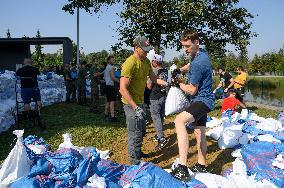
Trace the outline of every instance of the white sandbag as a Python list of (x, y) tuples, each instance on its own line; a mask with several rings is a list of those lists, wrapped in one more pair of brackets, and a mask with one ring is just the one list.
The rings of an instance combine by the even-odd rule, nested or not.
[(236, 158), (234, 162), (232, 163), (233, 165), (233, 171), (234, 173), (239, 175), (243, 175), (247, 176), (247, 169), (245, 164), (244, 161), (239, 158)]
[(196, 173), (193, 177), (198, 180), (202, 182), (202, 183), (206, 185), (206, 187), (211, 188), (236, 188), (236, 185), (232, 182), (230, 181), (226, 178), (219, 175), (212, 174), (208, 173)]
[(12, 132), (17, 136), (17, 140), (16, 144), (12, 150), (10, 152), (8, 156), (5, 160), (0, 171), (0, 187), (9, 185), (11, 183), (20, 178), (28, 175), (30, 171), (32, 162), (28, 159), (26, 152), (26, 148), (24, 146), (22, 142), (23, 140), (23, 136), (24, 130), (16, 130)]
[(242, 126), (238, 125), (232, 125), (232, 126), (225, 128), (224, 131), (220, 137), (218, 141), (218, 144), (221, 149), (232, 148), (238, 145), (239, 144), (247, 144), (250, 139), (250, 138), (249, 134), (243, 133), (242, 130)]
[(189, 106), (189, 100), (188, 100), (183, 92), (183, 91), (176, 87), (171, 87), (168, 93), (165, 104), (165, 114), (166, 116), (174, 114), (180, 112), (185, 109), (185, 108)]
[(272, 163), (273, 166), (284, 170), (284, 159), (282, 154), (278, 154), (277, 156)]
[(258, 129), (260, 129), (266, 131), (270, 131), (275, 132), (279, 129), (281, 125), (280, 121), (276, 120), (272, 118), (269, 118), (265, 119), (261, 122), (256, 124), (255, 128), (256, 127)]
[(242, 159), (241, 150), (242, 149), (238, 149), (236, 150), (235, 150), (231, 153), (232, 157)]
[(85, 158), (87, 157), (90, 151), (90, 150), (94, 149), (100, 154), (100, 158), (103, 159), (109, 159), (110, 157), (110, 150), (105, 150), (103, 151), (98, 149), (94, 147), (82, 147), (74, 146), (72, 143), (72, 135), (68, 133), (66, 133), (61, 136), (63, 136), (64, 142), (60, 144), (58, 150), (60, 150), (66, 148), (71, 148), (76, 150)]
[(257, 136), (257, 140), (261, 141), (272, 142), (281, 143), (281, 141), (273, 137), (273, 136), (269, 134), (264, 134), (266, 135), (261, 135)]
[(96, 175), (94, 175), (88, 179), (88, 181), (87, 186), (91, 187), (102, 188), (107, 188), (106, 181), (105, 183), (105, 178), (103, 177), (99, 177), (99, 176), (95, 174)]
[(241, 174), (239, 175), (232, 172), (232, 173), (227, 176), (226, 178), (233, 184), (234, 184), (235, 188), (277, 188), (273, 183), (265, 179), (261, 181), (259, 181), (255, 180), (255, 175), (249, 176), (243, 175)]
[(212, 120), (208, 122), (206, 122), (206, 128), (213, 128), (218, 126), (221, 125), (222, 121), (221, 119), (218, 119), (214, 117), (212, 117)]
[(241, 114), (241, 119), (245, 119), (248, 118), (249, 113), (247, 109), (242, 109)]
[(218, 140), (223, 132), (223, 125), (220, 125), (218, 126), (208, 130), (206, 133), (207, 136), (209, 136), (215, 140)]

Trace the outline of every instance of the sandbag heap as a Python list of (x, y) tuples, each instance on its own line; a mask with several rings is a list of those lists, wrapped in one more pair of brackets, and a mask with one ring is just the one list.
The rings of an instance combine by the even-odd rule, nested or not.
[[(7, 71), (0, 73), (0, 133), (9, 129), (15, 122), (16, 102), (16, 98), (15, 85), (17, 86), (18, 96), (18, 101), (22, 101), (21, 96), (20, 88), (20, 84), (16, 84), (16, 76), (14, 71)], [(38, 81), (39, 87), (41, 94), (42, 102), (43, 106), (47, 106), (55, 103), (65, 101), (66, 91), (63, 76), (60, 76), (54, 73), (50, 73), (47, 75), (42, 75), (38, 76)], [(20, 111), (24, 110), (23, 109), (23, 104), (20, 104)]]
[[(0, 170), (0, 176), (0, 186), (8, 186), (11, 188), (37, 188), (41, 187), (58, 188), (77, 188), (82, 187), (91, 188), (95, 187), (100, 188), (114, 188), (131, 187), (135, 188), (146, 187), (160, 188), (167, 187), (206, 187), (203, 183), (193, 178), (190, 182), (182, 182), (176, 179), (164, 170), (154, 164), (146, 162), (142, 162), (136, 165), (130, 165), (119, 164), (109, 160), (108, 151), (101, 151), (93, 147), (81, 147), (75, 146), (71, 143), (72, 139), (70, 134), (63, 134), (64, 142), (60, 144), (58, 150), (54, 152), (50, 151), (50, 148), (43, 138), (39, 138), (35, 136), (29, 136), (21, 142), (22, 136), (18, 137), (18, 145), (15, 146), (16, 150), (12, 150), (13, 154), (9, 154), (9, 157), (5, 160), (4, 164), (8, 161), (15, 160), (15, 165), (7, 171), (6, 167)], [(18, 156), (25, 154), (26, 160), (22, 162)], [(14, 173), (19, 171), (20, 165), (22, 173)], [(1, 180), (5, 178), (5, 182)]]

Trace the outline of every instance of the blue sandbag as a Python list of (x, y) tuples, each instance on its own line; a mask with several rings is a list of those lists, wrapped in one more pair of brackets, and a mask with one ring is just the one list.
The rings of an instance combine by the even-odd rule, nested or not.
[(41, 188), (39, 187), (48, 188), (54, 188), (54, 181), (49, 178), (47, 177), (49, 176), (37, 176), (32, 178), (26, 177), (24, 177), (19, 179), (15, 182), (10, 185), (9, 188)]
[(97, 164), (95, 168), (96, 168), (96, 174), (101, 177), (103, 177), (110, 181), (118, 184), (120, 179), (127, 170), (129, 167), (128, 165), (120, 164), (114, 162), (110, 160), (106, 160), (102, 159)]
[(44, 157), (52, 164), (53, 172), (54, 173), (56, 174), (61, 173), (71, 173), (78, 167), (80, 163), (83, 159), (82, 155), (76, 150), (71, 148), (64, 148), (66, 149), (59, 150), (53, 153), (49, 153)]
[(269, 180), (274, 183), (277, 187), (284, 187), (284, 170), (274, 167), (272, 165), (273, 160), (276, 158), (277, 154), (277, 149), (282, 148), (283, 144), (278, 144), (267, 142), (255, 142), (250, 144), (244, 145), (242, 149), (241, 148), (241, 153), (245, 163), (248, 170), (248, 175), (252, 174), (256, 174), (255, 178), (258, 182), (265, 179)]
[(87, 158), (86, 158), (80, 163), (78, 168), (72, 173), (75, 174), (76, 174), (77, 180), (77, 187), (83, 187), (88, 182), (88, 178), (90, 178), (95, 172), (94, 167), (98, 162), (100, 159), (100, 154), (94, 149), (92, 149), (89, 154)]
[(39, 146), (43, 148), (47, 151), (51, 150), (50, 149), (50, 145), (48, 145), (44, 139), (40, 137), (40, 138), (36, 136), (32, 135), (28, 135), (30, 136), (26, 137), (23, 141), (24, 146), (25, 144), (27, 155), (30, 160), (34, 160), (34, 161), (42, 157), (42, 155), (35, 154), (29, 147), (26, 146), (30, 145)]
[(45, 158), (40, 158), (42, 159), (38, 159), (36, 163), (31, 169), (29, 174), (28, 177), (34, 177), (38, 175), (48, 175), (50, 174), (52, 170), (52, 166), (50, 162)]
[(159, 188), (180, 187), (206, 187), (205, 185), (197, 180), (193, 179), (191, 181), (187, 182), (183, 182), (176, 179), (164, 170), (159, 167), (154, 165), (154, 164), (146, 162), (142, 162), (138, 165), (134, 165), (128, 168), (128, 170), (124, 173), (119, 182), (119, 183), (122, 187), (127, 186), (129, 186), (133, 188), (149, 187), (154, 188)]

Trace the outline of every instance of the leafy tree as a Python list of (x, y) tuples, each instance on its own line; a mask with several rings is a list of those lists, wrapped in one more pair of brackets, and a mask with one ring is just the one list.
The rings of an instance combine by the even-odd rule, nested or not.
[(7, 38), (11, 38), (10, 30), (8, 29), (6, 33)]
[[(42, 52), (42, 48), (43, 48), (40, 44), (36, 44), (38, 45), (35, 45), (35, 51), (32, 55), (32, 57), (33, 61), (38, 68), (43, 69), (44, 67), (44, 54)], [(41, 38), (40, 32), (39, 29), (37, 31), (36, 38)]]
[(114, 51), (113, 54), (115, 56), (115, 60), (117, 64), (121, 64), (124, 63), (127, 58), (132, 54), (133, 54), (133, 51), (132, 50), (124, 49), (119, 49), (121, 50)]
[(163, 47), (169, 48), (177, 47), (177, 49), (181, 49), (180, 40), (180, 33), (188, 28), (193, 27), (199, 31), (201, 40), (206, 46), (207, 50), (213, 55), (218, 56), (224, 54), (226, 44), (230, 43), (236, 46), (236, 49), (240, 50), (244, 44), (248, 44), (248, 40), (256, 35), (250, 31), (252, 23), (249, 21), (254, 17), (244, 8), (236, 8), (236, 5), (240, 0), (228, 1), (206, 0), (159, 0), (155, 1), (143, 0), (124, 0), (123, 3), (124, 7), (123, 11), (119, 14), (122, 19), (120, 26), (117, 30), (120, 35), (119, 42), (116, 46), (121, 46), (124, 42), (130, 46), (136, 35), (145, 35), (149, 37), (150, 41), (157, 49), (161, 49)]
[(62, 9), (66, 12), (69, 12), (70, 14), (74, 14), (74, 10), (78, 8), (83, 9), (87, 12), (90, 13), (94, 12), (95, 13), (99, 12), (103, 6), (106, 6), (111, 5), (117, 2), (119, 2), (119, 0), (68, 0), (68, 4), (64, 5)]

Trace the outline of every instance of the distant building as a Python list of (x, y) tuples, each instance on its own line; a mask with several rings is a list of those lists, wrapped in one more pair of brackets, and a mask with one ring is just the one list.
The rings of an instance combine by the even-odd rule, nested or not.
[(66, 37), (45, 37), (41, 38), (0, 38), (0, 70), (7, 70), (16, 71), (17, 67), (19, 68), (20, 67), (22, 63), (24, 58), (32, 57), (31, 56), (30, 44), (31, 45), (52, 45), (63, 44), (63, 62), (64, 64), (72, 62), (72, 42), (70, 38)]

